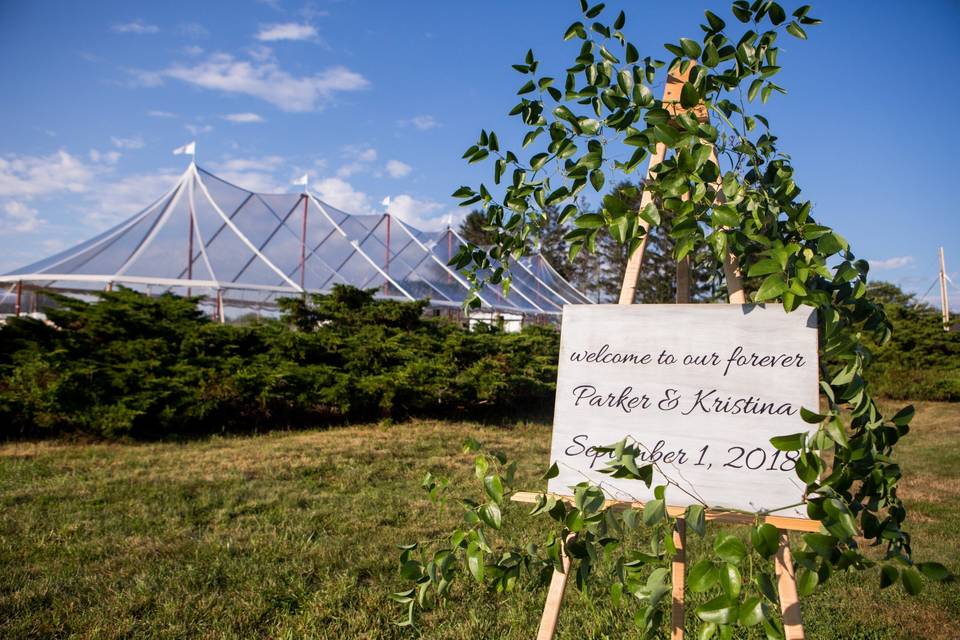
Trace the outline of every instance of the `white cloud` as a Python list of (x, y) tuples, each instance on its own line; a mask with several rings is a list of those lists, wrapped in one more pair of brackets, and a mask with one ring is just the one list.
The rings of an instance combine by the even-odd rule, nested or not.
[[(360, 90), (368, 86), (368, 81), (361, 75), (341, 66), (333, 67), (309, 76), (293, 76), (273, 62), (257, 63), (238, 59), (228, 54), (219, 53), (194, 66), (175, 65), (159, 73), (163, 76), (174, 78), (202, 88), (253, 96), (266, 101), (285, 111), (300, 112), (316, 110), (331, 99), (336, 92)], [(154, 79), (141, 73), (138, 77), (141, 83), (149, 82)]]
[(114, 146), (120, 149), (124, 149), (131, 150), (143, 148), (145, 144), (143, 138), (138, 135), (133, 137), (127, 138), (115, 137), (111, 136), (111, 141)]
[(193, 22), (189, 23), (183, 23), (178, 26), (177, 30), (180, 35), (192, 38), (202, 38), (209, 35), (209, 29), (198, 23)]
[(265, 120), (258, 114), (250, 112), (244, 112), (242, 113), (229, 114), (222, 116), (224, 119), (234, 123), (259, 123)]
[(22, 233), (31, 232), (36, 230), (46, 222), (38, 216), (37, 210), (28, 206), (22, 202), (11, 200), (3, 203), (0, 207), (0, 234), (11, 233), (9, 232)]
[(202, 47), (195, 45), (189, 45), (182, 48), (181, 51), (186, 55), (194, 57), (200, 56), (204, 53), (204, 49)]
[(269, 62), (267, 61), (277, 62), (272, 48), (264, 45), (257, 45), (247, 50), (247, 52), (252, 59), (258, 62)]
[(139, 19), (127, 23), (115, 24), (111, 27), (113, 31), (119, 33), (126, 33), (139, 35), (159, 33), (160, 29), (155, 25), (149, 24)]
[(112, 151), (102, 152), (95, 149), (91, 149), (88, 154), (91, 162), (100, 164), (115, 165), (122, 155), (119, 151)]
[(174, 118), (177, 116), (174, 113), (160, 110), (152, 110), (147, 112), (146, 116), (157, 118)]
[(443, 229), (446, 225), (446, 220), (444, 216), (431, 215), (444, 207), (439, 203), (427, 200), (418, 200), (406, 194), (389, 197), (387, 208), (387, 213), (396, 216), (409, 225), (426, 231)]
[(210, 132), (214, 129), (212, 125), (186, 124), (184, 126), (186, 130), (190, 133), (195, 136), (205, 134)]
[(397, 160), (389, 160), (386, 165), (386, 170), (389, 176), (393, 178), (400, 178), (409, 174), (412, 170), (411, 166)]
[(913, 263), (915, 259), (911, 256), (901, 256), (885, 259), (868, 259), (871, 269), (876, 270), (890, 270), (902, 268)]
[(275, 155), (258, 157), (228, 157), (218, 162), (214, 162), (209, 165), (216, 175), (242, 188), (262, 193), (281, 193), (290, 191), (287, 185), (276, 179), (276, 171), (284, 166), (288, 162), (284, 157)]
[(170, 189), (176, 182), (180, 173), (170, 170), (146, 174), (136, 174), (114, 181), (104, 182), (91, 189), (85, 197), (86, 203), (82, 206), (84, 222), (100, 231), (127, 219), (150, 204)]
[(102, 168), (85, 163), (81, 158), (74, 156), (62, 149), (47, 156), (37, 156), (15, 155), (0, 156), (0, 197), (21, 198), (29, 198), (65, 192), (78, 193), (86, 191), (94, 178)]
[(321, 200), (348, 213), (355, 214), (372, 214), (377, 212), (371, 205), (369, 196), (365, 193), (356, 190), (347, 182), (340, 178), (332, 177), (320, 180), (310, 185), (312, 191), (316, 192)]
[(125, 83), (129, 86), (138, 87), (154, 88), (163, 85), (163, 76), (160, 72), (137, 69), (124, 69), (131, 78)]
[(364, 145), (346, 145), (342, 150), (342, 155), (351, 161), (341, 166), (335, 171), (338, 178), (346, 178), (358, 173), (364, 172), (370, 170), (370, 163), (376, 161), (378, 154), (375, 148)]
[(400, 123), (403, 126), (412, 126), (423, 131), (438, 127), (441, 125), (432, 115), (419, 115), (407, 120), (401, 120)]
[(257, 40), (269, 42), (284, 40), (291, 40), (295, 41), (304, 40), (313, 40), (317, 38), (318, 34), (316, 28), (311, 25), (294, 23), (282, 23), (280, 24), (266, 25), (261, 27), (260, 31), (255, 36)]

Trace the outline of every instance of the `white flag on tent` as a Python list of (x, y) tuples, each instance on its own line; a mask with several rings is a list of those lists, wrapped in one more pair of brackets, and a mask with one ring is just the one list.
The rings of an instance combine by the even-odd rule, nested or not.
[(194, 141), (192, 142), (173, 150), (173, 154), (176, 155), (186, 154), (189, 155), (195, 155), (196, 142)]
[(297, 185), (308, 186), (308, 175), (306, 172), (305, 174), (292, 182), (293, 185)]

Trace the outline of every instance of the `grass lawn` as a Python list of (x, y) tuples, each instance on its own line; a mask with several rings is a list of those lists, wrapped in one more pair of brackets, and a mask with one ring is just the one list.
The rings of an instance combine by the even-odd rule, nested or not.
[[(396, 572), (396, 544), (430, 538), (452, 529), (456, 517), (434, 508), (418, 485), (425, 471), (470, 481), (473, 457), (461, 453), (461, 442), (470, 435), (523, 461), (519, 473), (527, 487), (540, 486), (533, 478), (548, 464), (549, 429), (546, 425), (484, 426), (467, 423), (427, 422), (211, 439), (183, 444), (135, 444), (8, 443), (0, 448), (0, 638), (367, 638), (528, 639), (534, 636), (545, 592), (522, 589), (514, 596), (489, 595), (466, 579), (459, 581), (448, 608), (424, 616), (419, 633), (393, 625), (403, 612), (387, 595), (403, 586)], [(960, 585), (929, 585), (918, 598), (907, 597), (899, 586), (879, 592), (877, 572), (835, 575), (819, 593), (803, 602), (809, 639), (957, 638), (960, 634)], [(917, 560), (938, 559), (960, 573), (960, 404), (919, 404), (912, 432), (899, 446), (905, 477), (902, 485)], [(615, 611), (601, 594), (569, 590), (558, 638), (632, 638), (631, 612), (624, 606)], [(529, 524), (525, 532), (512, 527), (506, 536), (517, 540), (536, 531)], [(691, 559), (707, 542), (691, 536)]]

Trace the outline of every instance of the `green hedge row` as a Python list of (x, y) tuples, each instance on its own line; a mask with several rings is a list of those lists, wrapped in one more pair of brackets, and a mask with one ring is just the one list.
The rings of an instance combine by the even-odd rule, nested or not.
[(331, 295), (313, 296), (310, 302), (285, 299), (281, 319), (242, 325), (223, 325), (211, 321), (197, 309), (197, 300), (166, 295), (152, 298), (127, 290), (100, 293), (95, 304), (57, 297), (58, 307), (47, 312), (54, 326), (26, 318), (11, 320), (0, 331), (0, 437), (32, 437), (70, 432), (106, 437), (151, 438), (419, 416), (549, 415), (552, 405), (559, 338), (554, 328), (532, 326), (515, 335), (482, 328), (470, 332), (451, 322), (423, 317), (424, 304), (374, 300), (372, 292), (339, 286)]

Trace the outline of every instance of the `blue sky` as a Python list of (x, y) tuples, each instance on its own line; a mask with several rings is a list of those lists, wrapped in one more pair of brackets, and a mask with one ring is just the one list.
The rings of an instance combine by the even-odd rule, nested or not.
[[(291, 0), (215, 2), (35, 2), (10, 0), (0, 3), (0, 81), (5, 89), (0, 106), (0, 272), (15, 268), (79, 241), (128, 216), (164, 192), (187, 165), (184, 156), (171, 156), (172, 149), (196, 138), (199, 164), (249, 189), (295, 191), (289, 181), (307, 171), (318, 195), (345, 210), (358, 213), (381, 212), (387, 196), (391, 212), (421, 226), (436, 226), (457, 209), (449, 194), (462, 184), (476, 184), (489, 169), (465, 165), (460, 156), (482, 128), (495, 128), (506, 145), (519, 147), (518, 129), (507, 118), (521, 77), (509, 67), (531, 47), (555, 73), (568, 64), (576, 46), (561, 40), (566, 26), (579, 17), (577, 1), (481, 2), (305, 2)], [(809, 30), (810, 41), (783, 40), (779, 83), (790, 91), (762, 108), (795, 164), (798, 182), (815, 204), (815, 215), (849, 238), (857, 255), (873, 261), (873, 275), (922, 294), (936, 277), (936, 249), (944, 244), (952, 280), (960, 283), (960, 212), (955, 195), (957, 154), (952, 122), (960, 94), (955, 76), (960, 58), (960, 3), (950, 0), (916, 2), (820, 2), (811, 13), (825, 23)], [(698, 35), (703, 3), (608, 2), (608, 10), (627, 9), (627, 33), (646, 55), (668, 57), (661, 43)], [(706, 4), (727, 19), (728, 3)]]

